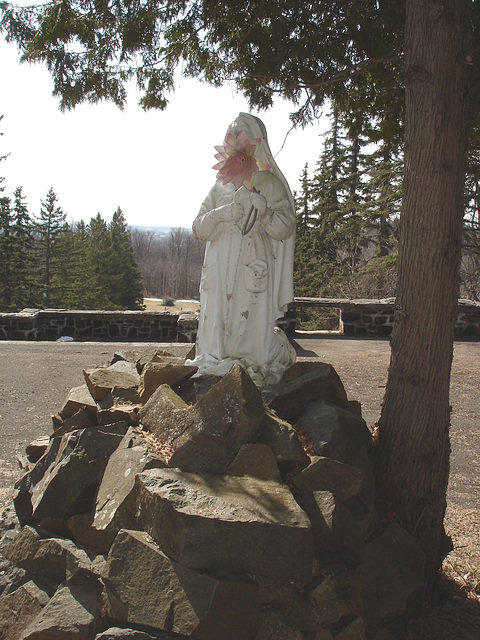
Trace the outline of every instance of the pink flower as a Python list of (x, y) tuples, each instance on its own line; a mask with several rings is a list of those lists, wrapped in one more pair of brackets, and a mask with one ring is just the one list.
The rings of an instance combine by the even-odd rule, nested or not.
[(261, 143), (261, 138), (256, 138), (250, 141), (247, 137), (245, 131), (241, 130), (236, 136), (230, 132), (222, 146), (214, 146), (218, 153), (214, 156), (219, 161), (213, 168), (218, 171), (217, 178), (223, 180), (223, 185), (233, 181), (235, 188), (239, 189), (243, 184), (248, 190), (253, 191), (253, 175), (256, 171), (267, 170), (272, 168), (264, 159), (256, 157), (256, 153)]

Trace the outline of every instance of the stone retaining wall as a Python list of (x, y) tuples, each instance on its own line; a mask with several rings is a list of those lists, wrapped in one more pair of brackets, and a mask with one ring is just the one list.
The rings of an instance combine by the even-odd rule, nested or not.
[[(395, 307), (395, 298), (389, 298), (376, 300), (366, 299), (351, 300), (347, 299), (305, 298), (296, 297), (292, 306), (293, 308), (308, 307), (318, 307), (339, 309), (339, 332), (344, 335), (351, 336), (387, 336), (391, 334), (393, 328)], [(467, 300), (458, 300), (458, 313), (455, 328), (455, 338), (480, 338), (480, 303)], [(424, 322), (428, 322), (427, 316)]]
[[(194, 312), (178, 314), (165, 311), (118, 311), (34, 309), (25, 309), (18, 313), (0, 314), (0, 340), (55, 340), (68, 336), (78, 341), (130, 341), (195, 342), (199, 316)], [(348, 336), (389, 336), (393, 328), (395, 299), (369, 300), (330, 299), (320, 298), (295, 298), (285, 317), (279, 324), (289, 335), (295, 331), (295, 309), (307, 306), (339, 309), (339, 333)], [(455, 334), (457, 338), (480, 338), (480, 303), (459, 299)]]
[(121, 311), (73, 310), (51, 310), (25, 309), (19, 313), (0, 314), (0, 339), (15, 340), (56, 340), (67, 336), (79, 341), (160, 341), (165, 342), (177, 340), (179, 315), (167, 312)]

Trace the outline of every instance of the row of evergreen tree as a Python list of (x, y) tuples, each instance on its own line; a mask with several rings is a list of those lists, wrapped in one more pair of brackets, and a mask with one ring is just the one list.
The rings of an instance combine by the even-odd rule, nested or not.
[[(301, 188), (296, 194), (297, 220), (297, 235), (294, 279), (296, 296), (362, 298), (390, 297), (396, 294), (397, 250), (400, 210), (402, 201), (403, 145), (394, 141), (374, 143), (363, 122), (347, 120), (334, 111), (331, 115), (331, 126), (325, 136), (323, 151), (311, 176), (306, 165), (301, 180)], [(477, 300), (480, 296), (480, 146), (472, 141), (466, 187), (463, 255), (461, 273), (461, 296)]]
[(99, 214), (87, 224), (81, 222), (70, 224), (66, 221), (66, 214), (59, 205), (57, 196), (51, 188), (41, 203), (39, 215), (30, 215), (21, 186), (15, 190), (13, 197), (0, 197), (0, 310), (4, 312), (17, 311), (27, 307), (85, 309), (143, 309), (143, 282), (135, 259), (125, 218), (120, 208), (113, 214), (111, 222), (107, 223)]
[[(53, 189), (49, 191), (37, 215), (30, 215), (20, 187), (11, 197), (0, 197), (0, 311), (17, 311), (25, 307), (97, 308), (106, 309), (141, 309), (144, 295), (180, 298), (197, 296), (204, 246), (188, 231), (178, 228), (162, 239), (151, 231), (129, 230), (120, 207), (108, 224), (99, 214), (87, 223), (68, 224)], [(296, 193), (297, 217), (297, 235), (294, 279), (296, 296), (368, 298), (394, 296), (396, 292), (397, 243), (402, 192), (403, 152), (401, 144), (394, 141), (374, 143), (363, 122), (342, 119), (335, 111), (331, 114), (331, 127), (325, 135), (323, 149), (312, 175), (306, 165), (301, 178), (301, 189)], [(480, 141), (472, 141), (466, 185), (464, 247), (461, 274), (461, 296), (476, 300), (480, 298)]]

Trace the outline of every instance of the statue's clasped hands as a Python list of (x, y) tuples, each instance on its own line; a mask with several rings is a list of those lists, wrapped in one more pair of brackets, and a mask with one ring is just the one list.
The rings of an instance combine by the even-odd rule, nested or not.
[(265, 198), (257, 189), (253, 188), (252, 192), (250, 194), (251, 207), (249, 211), (242, 229), (242, 235), (248, 234), (252, 229), (256, 221), (258, 214), (261, 218), (266, 214), (267, 210), (267, 202)]

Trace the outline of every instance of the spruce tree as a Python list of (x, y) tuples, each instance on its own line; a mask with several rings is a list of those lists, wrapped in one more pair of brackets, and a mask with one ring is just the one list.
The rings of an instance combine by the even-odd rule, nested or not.
[(41, 204), (41, 208), (39, 216), (34, 220), (36, 258), (42, 285), (42, 292), (43, 304), (47, 307), (51, 305), (52, 279), (54, 271), (54, 262), (58, 255), (59, 246), (58, 241), (59, 237), (62, 232), (66, 219), (66, 213), (57, 205), (58, 197), (51, 187), (45, 199)]
[(15, 286), (14, 259), (14, 247), (12, 233), (12, 222), (11, 199), (3, 196), (0, 200), (0, 253), (1, 257), (0, 264), (0, 309), (5, 312), (15, 311), (13, 299), (13, 293)]
[(71, 234), (72, 238), (71, 253), (72, 257), (71, 274), (71, 284), (69, 294), (69, 304), (70, 308), (82, 309), (104, 309), (109, 308), (109, 304), (107, 296), (98, 281), (98, 270), (92, 259), (91, 252), (91, 244), (89, 234), (89, 229), (82, 220), (73, 226)]
[(90, 270), (91, 267), (91, 290), (93, 294), (93, 299), (95, 303), (94, 307), (101, 309), (110, 309), (114, 308), (110, 300), (110, 277), (109, 250), (110, 244), (107, 223), (99, 213), (91, 219), (87, 227), (87, 262)]
[(113, 216), (109, 226), (109, 249), (108, 253), (110, 278), (109, 289), (109, 298), (112, 304), (121, 309), (143, 309), (143, 282), (136, 262), (129, 232), (125, 218), (119, 206)]
[[(0, 176), (0, 192), (4, 192), (4, 188), (3, 183), (5, 179), (4, 176)], [(7, 155), (0, 155), (0, 162), (6, 159), (7, 157)], [(0, 115), (0, 122), (3, 120), (4, 116), (5, 115)], [(0, 136), (3, 136), (3, 132), (0, 132)]]
[(32, 222), (23, 193), (22, 187), (17, 187), (14, 192), (14, 196), (12, 212), (12, 229), (14, 248), (14, 269), (16, 276), (16, 284), (14, 292), (14, 306), (19, 310), (25, 307), (34, 306), (37, 295), (37, 283), (35, 279), (32, 228)]

